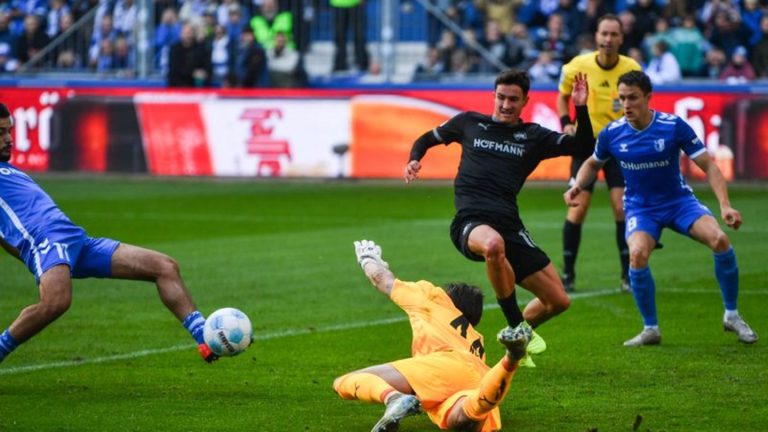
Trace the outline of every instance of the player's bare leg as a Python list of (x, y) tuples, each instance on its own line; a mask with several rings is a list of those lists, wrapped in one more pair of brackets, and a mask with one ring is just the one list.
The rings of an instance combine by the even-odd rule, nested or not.
[(204, 316), (198, 311), (181, 277), (179, 267), (176, 261), (170, 257), (159, 252), (127, 244), (121, 243), (115, 251), (112, 257), (112, 278), (154, 282), (157, 287), (158, 293), (163, 303), (177, 318), (190, 333), (198, 344), (198, 349), (204, 360), (211, 362), (218, 358), (204, 342), (203, 337)]
[(758, 336), (738, 313), (737, 306), (739, 283), (739, 273), (735, 255), (728, 237), (723, 231), (714, 217), (706, 215), (698, 219), (691, 228), (689, 233), (691, 237), (704, 244), (712, 250), (715, 263), (715, 274), (719, 284), (725, 308), (723, 323), (724, 330), (736, 333), (740, 342), (750, 344), (758, 341)]
[(58, 265), (48, 270), (41, 276), (39, 287), (40, 301), (23, 309), (18, 317), (10, 326), (10, 332), (18, 343), (24, 342), (39, 332), (66, 312), (71, 305), (72, 287), (69, 265)]
[(336, 379), (333, 384), (334, 389), (343, 399), (354, 399), (368, 402), (383, 403), (387, 406), (384, 413), (371, 432), (383, 432), (397, 430), (400, 422), (407, 417), (421, 412), (420, 402), (413, 394), (413, 390), (407, 380), (399, 371), (389, 364), (383, 364), (352, 372)]
[(469, 249), (475, 254), (485, 258), (487, 275), (496, 295), (497, 300), (508, 323), (512, 327), (517, 326), (524, 319), (517, 302), (515, 290), (516, 278), (511, 265), (507, 259), (504, 240), (498, 232), (488, 225), (479, 225), (470, 232), (468, 238)]
[(582, 225), (586, 219), (591, 201), (592, 193), (587, 190), (583, 190), (574, 200), (579, 204), (576, 206), (568, 207), (565, 224), (563, 228), (563, 266), (562, 283), (566, 292), (573, 292), (575, 289), (575, 279), (576, 275), (575, 268), (581, 240)]
[(542, 269), (526, 277), (521, 283), (524, 288), (534, 294), (536, 298), (529, 302), (523, 313), (525, 320), (535, 327), (545, 322), (549, 319), (567, 310), (570, 305), (570, 300), (568, 296), (565, 292), (561, 281), (553, 264), (550, 263)]
[(0, 362), (20, 344), (28, 340), (62, 315), (68, 310), (71, 304), (72, 286), (69, 266), (61, 264), (48, 269), (40, 278), (39, 287), (40, 302), (24, 308), (11, 325), (0, 336)]

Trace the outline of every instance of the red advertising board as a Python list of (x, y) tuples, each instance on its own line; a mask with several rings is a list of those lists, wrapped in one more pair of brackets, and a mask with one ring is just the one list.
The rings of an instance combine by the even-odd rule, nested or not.
[[(118, 97), (134, 105), (143, 163), (135, 165), (153, 174), (190, 175), (329, 176), (336, 174), (335, 159), (328, 161), (331, 144), (350, 144), (346, 165), (337, 171), (356, 177), (399, 177), (414, 138), (460, 111), (469, 110), (490, 113), (493, 105), (492, 90), (395, 90), (391, 91), (341, 90), (293, 90), (147, 91), (140, 89), (19, 89), (0, 89), (0, 99), (10, 107), (16, 122), (14, 164), (28, 171), (46, 171), (49, 167), (49, 151), (52, 141), (51, 121), (58, 103), (85, 97), (106, 103)], [(652, 101), (652, 108), (678, 115), (690, 124), (717, 160), (728, 178), (768, 178), (768, 129), (762, 133), (763, 111), (768, 112), (768, 102), (746, 93), (690, 92), (655, 92)], [(81, 141), (69, 147), (77, 151), (75, 168), (98, 172), (111, 169), (106, 161), (114, 151), (110, 147), (115, 140), (110, 119), (94, 114), (107, 111), (94, 110), (91, 116), (60, 127), (76, 129), (69, 139)], [(555, 108), (556, 91), (533, 91), (522, 118), (558, 130), (559, 123)], [(459, 153), (456, 145), (431, 153), (425, 161), (425, 176), (435, 178), (450, 178), (455, 174)], [(535, 179), (564, 179), (568, 174), (567, 157), (544, 162), (531, 177)], [(252, 140), (247, 152), (226, 150), (228, 134), (237, 141)], [(284, 123), (286, 127), (277, 134), (265, 134), (264, 125)], [(293, 117), (260, 119), (267, 108), (275, 113), (293, 113)], [(699, 170), (683, 160), (684, 173), (691, 176), (701, 176)], [(261, 167), (266, 154), (275, 153), (276, 164)], [(310, 130), (295, 123), (297, 115), (312, 123)], [(308, 141), (325, 138), (324, 144), (319, 147)], [(250, 112), (253, 118), (243, 119), (244, 112)], [(152, 103), (141, 97), (151, 93)], [(259, 168), (243, 170), (245, 165)], [(282, 144), (269, 141), (277, 138)]]

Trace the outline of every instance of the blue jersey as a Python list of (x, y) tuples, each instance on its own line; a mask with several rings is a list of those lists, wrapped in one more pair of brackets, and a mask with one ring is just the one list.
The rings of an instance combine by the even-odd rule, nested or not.
[(692, 190), (687, 184), (680, 173), (680, 150), (684, 151), (690, 158), (695, 158), (707, 150), (688, 124), (677, 116), (653, 110), (653, 116), (649, 125), (644, 130), (637, 130), (623, 117), (611, 123), (599, 133), (594, 155), (597, 160), (603, 162), (612, 157), (617, 161), (622, 171), (625, 181), (624, 202), (626, 208), (641, 207), (656, 207), (693, 194)]
[(47, 194), (26, 174), (9, 164), (0, 162), (0, 235), (6, 243), (19, 250), (37, 247), (37, 242), (43, 241), (44, 234), (53, 227), (76, 227)]

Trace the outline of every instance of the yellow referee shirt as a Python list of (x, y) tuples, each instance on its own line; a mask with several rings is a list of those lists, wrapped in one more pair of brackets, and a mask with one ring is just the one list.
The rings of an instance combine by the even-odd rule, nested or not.
[(618, 63), (609, 69), (605, 69), (597, 63), (598, 51), (574, 57), (571, 61), (562, 67), (558, 90), (562, 94), (571, 95), (573, 88), (573, 80), (576, 73), (581, 72), (586, 74), (589, 87), (589, 94), (587, 105), (595, 137), (606, 126), (623, 115), (623, 111), (618, 98), (618, 78), (625, 73), (634, 70), (642, 70), (641, 66), (634, 60), (626, 56), (620, 55)]

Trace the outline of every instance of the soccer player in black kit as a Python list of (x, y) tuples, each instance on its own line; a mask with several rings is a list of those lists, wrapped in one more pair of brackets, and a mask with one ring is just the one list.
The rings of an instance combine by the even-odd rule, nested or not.
[[(525, 71), (508, 70), (499, 74), (495, 81), (493, 116), (472, 112), (463, 112), (419, 137), (414, 143), (405, 170), (405, 181), (409, 183), (417, 178), (421, 167), (420, 161), (432, 146), (457, 142), (462, 146), (462, 154), (454, 186), (455, 216), (450, 229), (452, 241), (459, 251), (470, 260), (485, 262), (487, 274), (509, 326), (513, 328), (525, 321), (533, 327), (566, 310), (570, 302), (557, 272), (545, 253), (537, 247), (520, 218), (517, 203), (517, 196), (527, 178), (542, 160), (560, 156), (590, 156), (594, 147), (593, 133), (586, 105), (588, 90), (586, 76), (579, 73), (574, 77), (574, 88), (571, 96), (576, 108), (578, 127), (575, 136), (561, 134), (536, 124), (522, 121), (519, 115), (529, 99), (530, 79)], [(515, 293), (516, 283), (537, 296), (521, 312)]]

